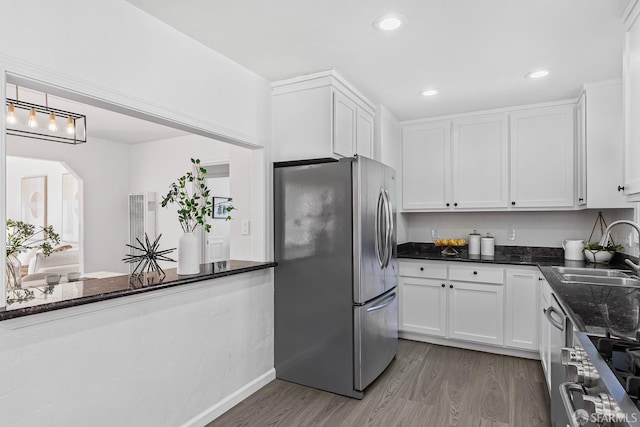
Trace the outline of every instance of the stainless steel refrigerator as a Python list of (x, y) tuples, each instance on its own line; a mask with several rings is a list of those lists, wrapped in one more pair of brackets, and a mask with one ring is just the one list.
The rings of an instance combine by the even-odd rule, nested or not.
[(277, 378), (356, 398), (362, 398), (364, 389), (377, 378), (395, 357), (398, 343), (397, 274), (395, 203), (395, 170), (363, 156), (338, 160), (327, 159), (274, 164), (274, 205), (275, 259), (278, 263), (275, 272), (275, 366)]

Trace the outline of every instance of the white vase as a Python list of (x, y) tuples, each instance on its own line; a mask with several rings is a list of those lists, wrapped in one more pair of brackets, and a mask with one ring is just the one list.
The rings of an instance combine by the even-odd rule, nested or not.
[(198, 239), (194, 232), (186, 232), (180, 238), (178, 244), (178, 257), (177, 274), (181, 275), (196, 274), (200, 273), (200, 255)]
[(6, 261), (6, 265), (7, 289), (16, 289), (21, 287), (21, 262), (17, 257), (17, 253), (12, 253), (7, 256)]

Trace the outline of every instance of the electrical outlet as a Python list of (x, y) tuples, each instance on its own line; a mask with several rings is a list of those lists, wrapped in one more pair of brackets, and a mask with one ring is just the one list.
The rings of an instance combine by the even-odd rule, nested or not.
[(434, 240), (438, 238), (438, 233), (436, 229), (431, 229), (431, 238)]
[(507, 230), (507, 240), (510, 241), (515, 241), (516, 239), (516, 232), (515, 228), (511, 228)]

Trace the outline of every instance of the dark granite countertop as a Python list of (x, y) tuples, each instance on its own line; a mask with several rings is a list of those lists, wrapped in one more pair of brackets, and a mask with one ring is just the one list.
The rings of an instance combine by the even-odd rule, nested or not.
[(469, 255), (467, 246), (460, 248), (455, 248), (460, 254), (453, 256), (441, 254), (443, 248), (436, 246), (432, 243), (419, 243), (411, 242), (398, 245), (398, 258), (403, 259), (418, 259), (440, 261), (448, 261), (501, 264), (540, 266), (566, 265), (580, 267), (588, 264), (582, 261), (565, 261), (563, 248), (536, 247), (508, 246), (495, 246), (495, 255), (491, 257), (477, 256)]
[[(7, 306), (0, 311), (0, 321), (35, 314), (77, 306), (162, 289), (248, 272), (274, 267), (278, 264), (274, 262), (261, 262), (232, 260), (225, 262), (220, 262), (200, 265), (200, 273), (191, 275), (177, 275), (175, 268), (165, 270), (166, 276), (161, 278), (154, 273), (150, 273), (135, 277), (126, 275), (97, 279), (86, 278), (73, 282), (62, 282), (56, 285), (41, 284), (37, 286), (28, 286), (29, 282), (23, 283), (22, 289), (7, 290)], [(43, 281), (33, 283), (38, 284)]]
[[(563, 282), (551, 267), (539, 267), (552, 289), (564, 311), (568, 315), (577, 330), (591, 334), (604, 335), (608, 333), (615, 336), (624, 337), (636, 340), (640, 331), (640, 288), (629, 286), (617, 286), (601, 284), (592, 284)], [(633, 272), (625, 265), (614, 264), (610, 266), (599, 265), (597, 268), (624, 269), (632, 276)]]

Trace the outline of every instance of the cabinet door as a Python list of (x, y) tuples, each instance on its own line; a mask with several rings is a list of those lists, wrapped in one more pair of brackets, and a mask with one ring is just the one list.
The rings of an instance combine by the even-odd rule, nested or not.
[(624, 185), (624, 162), (625, 158), (624, 151), (623, 95), (622, 84), (616, 81), (586, 88), (586, 95), (587, 179), (587, 191), (588, 195), (587, 208), (594, 209), (625, 208), (629, 207), (624, 194), (617, 188)]
[(574, 115), (573, 105), (562, 105), (564, 106), (538, 108), (511, 113), (511, 205), (516, 208), (547, 207), (574, 207), (574, 175), (573, 171), (574, 159), (573, 119)]
[(503, 285), (499, 285), (450, 281), (448, 291), (448, 304), (449, 308), (448, 317), (448, 337), (457, 339), (481, 343), (499, 345), (503, 345), (504, 313)]
[(586, 125), (586, 106), (585, 99), (586, 95), (583, 93), (576, 106), (576, 138), (577, 158), (576, 164), (577, 168), (576, 172), (577, 188), (577, 206), (585, 206), (587, 203), (587, 152)]
[(353, 157), (356, 147), (356, 116), (357, 108), (356, 104), (347, 97), (338, 91), (334, 91), (333, 116), (333, 150), (335, 154), (346, 157)]
[(638, 19), (638, 8), (636, 5), (625, 23), (625, 42), (623, 58), (624, 111), (625, 136), (624, 141), (624, 194), (635, 194), (640, 193), (640, 168), (637, 164), (640, 160), (640, 122), (638, 118), (640, 114), (640, 19)]
[(402, 169), (403, 209), (442, 209), (447, 208), (450, 202), (451, 145), (450, 134), (450, 121), (445, 121), (411, 126), (403, 127), (402, 152)]
[(407, 277), (401, 277), (399, 283), (399, 311), (400, 323), (399, 330), (404, 331), (422, 333), (430, 335), (441, 336), (446, 336), (446, 308), (447, 310), (445, 279), (430, 279)]
[(550, 360), (551, 356), (550, 349), (550, 331), (551, 325), (544, 315), (550, 304), (550, 292), (548, 283), (544, 280), (540, 282), (539, 290), (541, 306), (538, 313), (540, 329), (540, 340), (539, 347), (541, 362), (548, 388), (549, 391), (551, 387), (550, 376)]
[(528, 350), (539, 350), (539, 339), (538, 335), (539, 317), (539, 273), (535, 271), (507, 269), (506, 276), (506, 301), (505, 346)]
[(509, 168), (508, 133), (508, 120), (506, 114), (495, 115), (466, 118), (453, 121), (452, 146), (452, 177), (453, 194), (452, 198), (454, 206), (458, 208), (484, 208), (507, 207), (508, 201), (508, 172)]
[(356, 154), (373, 159), (374, 131), (374, 116), (361, 108), (357, 108), (356, 139)]

